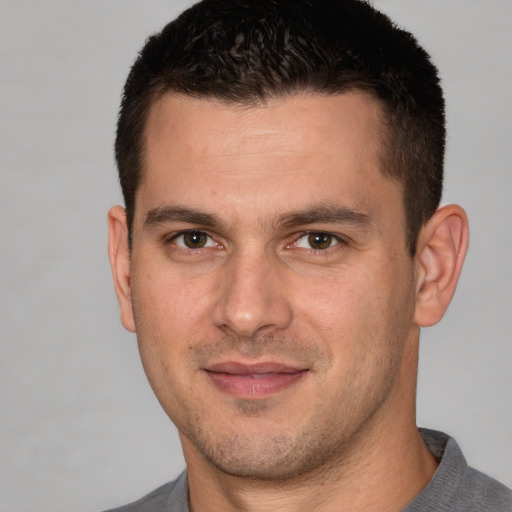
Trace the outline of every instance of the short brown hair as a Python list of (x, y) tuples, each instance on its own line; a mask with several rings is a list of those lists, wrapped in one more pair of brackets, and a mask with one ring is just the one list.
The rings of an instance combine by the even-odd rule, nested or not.
[(255, 104), (268, 98), (302, 92), (326, 94), (337, 94), (352, 90), (362, 90), (376, 97), (383, 107), (386, 123), (383, 173), (403, 183), (407, 228), (407, 241), (410, 253), (414, 255), (419, 230), (437, 209), (441, 198), (445, 141), (444, 99), (437, 72), (428, 55), (411, 34), (395, 26), (388, 17), (361, 0), (203, 0), (184, 12), (157, 34), (149, 38), (132, 67), (125, 85), (118, 121), (115, 155), (127, 213), (130, 241), (136, 193), (144, 167), (143, 134), (150, 105), (168, 90), (200, 98), (212, 98), (234, 103)]

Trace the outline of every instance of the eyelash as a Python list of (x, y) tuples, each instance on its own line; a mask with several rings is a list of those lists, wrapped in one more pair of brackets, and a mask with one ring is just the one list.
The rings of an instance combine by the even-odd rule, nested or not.
[[(199, 249), (208, 248), (218, 244), (215, 243), (213, 237), (206, 232), (201, 230), (195, 229), (181, 231), (173, 235), (166, 239), (166, 243), (172, 243), (181, 250), (195, 252)], [(183, 246), (177, 244), (176, 241), (177, 239), (186, 237), (188, 235), (192, 235), (205, 236), (208, 240), (204, 243), (214, 242), (213, 244), (194, 248), (190, 247), (186, 247), (184, 243)]]
[[(326, 231), (318, 231), (306, 231), (299, 234), (294, 238), (293, 242), (287, 245), (286, 248), (296, 248), (305, 250), (314, 253), (324, 253), (340, 245), (346, 245), (348, 241), (339, 236)], [(165, 242), (174, 244), (179, 250), (190, 252), (196, 252), (200, 249), (210, 248), (215, 246), (222, 247), (222, 245), (215, 242), (212, 236), (205, 231), (194, 229), (184, 230), (174, 234), (166, 239)], [(310, 247), (299, 247), (298, 245), (302, 238), (323, 236), (329, 238), (329, 243), (327, 247), (323, 248), (319, 248), (311, 247), (311, 243), (309, 243)], [(186, 247), (184, 240), (182, 245), (178, 245), (175, 241), (181, 237), (185, 237), (188, 235), (192, 235), (205, 236), (207, 239), (204, 244), (197, 247)]]
[[(292, 248), (294, 247), (305, 250), (311, 253), (318, 254), (325, 253), (331, 249), (333, 249), (338, 246), (346, 245), (347, 241), (343, 238), (330, 232), (324, 231), (316, 231), (307, 231), (302, 233), (297, 237), (293, 243), (288, 246)], [(308, 239), (309, 247), (297, 247), (301, 239), (313, 237), (322, 236), (329, 238), (329, 243), (327, 247), (323, 248), (316, 248), (311, 246), (311, 241)]]

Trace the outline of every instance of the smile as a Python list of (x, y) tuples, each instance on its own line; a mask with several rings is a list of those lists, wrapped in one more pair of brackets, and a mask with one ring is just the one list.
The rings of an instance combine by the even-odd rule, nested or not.
[(252, 365), (248, 365), (232, 362), (214, 364), (205, 370), (207, 376), (217, 389), (236, 398), (245, 399), (258, 399), (265, 398), (271, 395), (287, 389), (307, 375), (309, 370), (276, 363), (264, 363)]

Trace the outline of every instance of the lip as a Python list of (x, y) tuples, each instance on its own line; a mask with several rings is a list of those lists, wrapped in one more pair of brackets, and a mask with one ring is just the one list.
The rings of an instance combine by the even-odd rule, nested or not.
[(266, 362), (250, 364), (229, 361), (212, 364), (203, 370), (213, 384), (220, 390), (237, 398), (252, 399), (265, 398), (288, 388), (306, 376), (309, 369), (296, 366), (273, 362)]

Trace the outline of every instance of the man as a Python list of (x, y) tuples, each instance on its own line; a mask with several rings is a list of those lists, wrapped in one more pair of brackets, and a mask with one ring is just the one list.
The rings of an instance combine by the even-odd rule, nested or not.
[(109, 212), (110, 256), (123, 325), (137, 335), (143, 365), (155, 395), (179, 431), (188, 472), (121, 511), (334, 511), (512, 510), (512, 492), (497, 482), (468, 467), (455, 441), (439, 432), (419, 431), (414, 420), (419, 330), (440, 321), (455, 290), (469, 240), (465, 213), (457, 204), (439, 208), (442, 186), (445, 131), (443, 98), (435, 67), (411, 35), (396, 28), (387, 17), (360, 0), (203, 0), (146, 42), (126, 82), (117, 131), (116, 156), (126, 208), (115, 207)]

